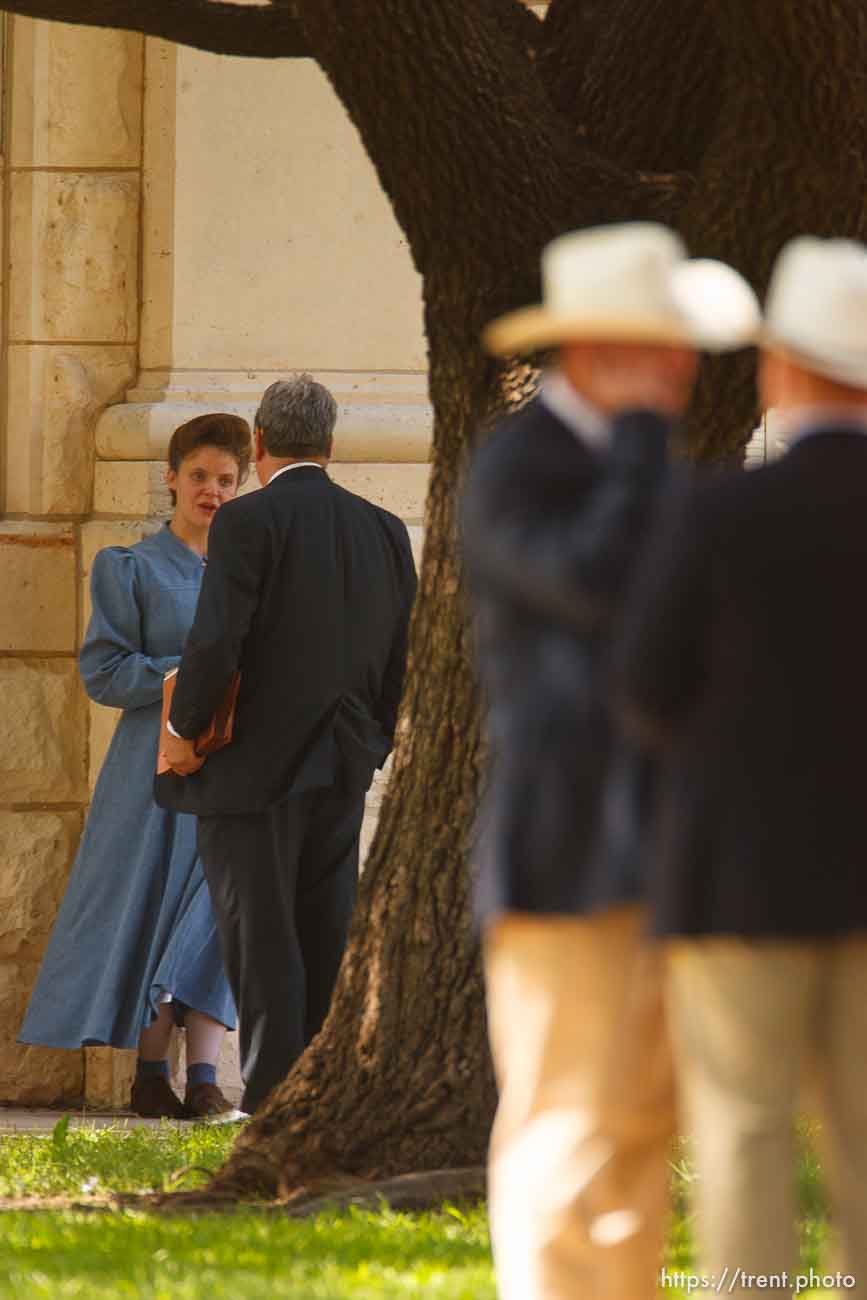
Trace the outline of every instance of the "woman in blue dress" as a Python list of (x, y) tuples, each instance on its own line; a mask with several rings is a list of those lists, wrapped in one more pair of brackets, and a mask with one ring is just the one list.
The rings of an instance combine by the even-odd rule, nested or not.
[[(91, 578), (93, 612), (79, 659), (84, 686), (93, 701), (123, 710), (98, 780), (80, 847), (19, 1036), (19, 1042), (73, 1050), (96, 1044), (139, 1049), (130, 1107), (140, 1115), (206, 1119), (232, 1112), (216, 1083), (216, 1063), (225, 1030), (235, 1028), (235, 1011), (224, 970), (208, 890), (196, 851), (196, 817), (160, 809), (152, 799), (164, 673), (177, 666), (194, 613), (206, 558), (208, 530), (218, 507), (235, 495), (248, 470), (251, 452), (249, 425), (236, 415), (214, 414), (197, 417), (177, 430), (170, 441), (166, 477), (175, 507), (170, 522), (135, 546), (105, 548), (95, 556)], [(183, 1104), (170, 1086), (168, 1060), (171, 1036), (176, 1023), (186, 1030), (187, 1085)]]

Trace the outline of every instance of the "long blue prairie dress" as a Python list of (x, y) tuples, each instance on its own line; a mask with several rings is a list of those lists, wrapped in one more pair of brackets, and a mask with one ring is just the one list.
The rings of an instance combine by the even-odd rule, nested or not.
[(160, 809), (153, 801), (152, 788), (159, 734), (163, 674), (177, 665), (194, 613), (203, 571), (203, 561), (166, 527), (130, 548), (109, 547), (96, 554), (91, 579), (93, 613), (80, 655), (80, 670), (88, 694), (95, 702), (124, 709), (99, 777), (79, 850), (18, 1041), (63, 1049), (101, 1043), (120, 1048), (135, 1048), (142, 1030), (153, 1021), (166, 995), (234, 1029), (235, 1009), (224, 972), (209, 894), (196, 850), (196, 817)]

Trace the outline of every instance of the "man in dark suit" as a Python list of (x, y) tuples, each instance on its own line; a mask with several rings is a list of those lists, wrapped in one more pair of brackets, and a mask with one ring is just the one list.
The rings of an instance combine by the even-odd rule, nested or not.
[(638, 580), (624, 645), (623, 695), (635, 725), (666, 752), (664, 809), (652, 890), (655, 930), (669, 940), (672, 1024), (688, 1128), (695, 1137), (699, 1171), (695, 1189), (704, 1265), (718, 1280), (728, 1268), (727, 1294), (746, 1298), (754, 1293), (744, 1275), (793, 1277), (798, 1266), (793, 1135), (802, 1082), (812, 1069), (822, 1086), (830, 1184), (846, 1253), (845, 1270), (867, 1287), (867, 831), (865, 825), (867, 713), (867, 250), (846, 241), (801, 238), (782, 251), (769, 290), (761, 372), (763, 400), (784, 423), (790, 448), (782, 459), (755, 472), (706, 479), (678, 504)]
[[(326, 473), (337, 410), (333, 397), (308, 375), (271, 385), (262, 398), (255, 424), (257, 473), (264, 489), (235, 500), (218, 513), (210, 529), (208, 563), (196, 614), (179, 669), (169, 723), (176, 737), (165, 752), (174, 772), (157, 778), (158, 799), (199, 816), (199, 846), (238, 1012), (245, 1111), (253, 1111), (282, 1079), (324, 1022), (342, 956), (356, 891), (359, 837), (366, 790), (392, 745), (405, 668), (409, 617), (415, 593), (415, 573), (407, 530), (397, 517), (335, 484)], [(233, 741), (203, 764), (193, 748), (238, 669), (241, 675)]]
[(540, 397), (494, 432), (473, 461), (464, 502), (464, 555), (475, 610), (480, 674), (488, 699), (492, 761), (480, 823), (477, 858), (490, 1033), (501, 1095), (489, 1160), (489, 1204), (499, 1293), (504, 1300), (648, 1300), (655, 1295), (667, 1211), (668, 1143), (673, 1125), (670, 1063), (656, 956), (643, 944), (643, 831), (651, 775), (642, 756), (624, 744), (611, 721), (606, 690), (612, 628), (665, 475), (667, 427), (691, 397), (699, 345), (730, 346), (732, 314), (720, 332), (720, 292), (742, 328), (755, 322), (755, 299), (738, 275), (717, 263), (690, 263), (677, 236), (660, 226), (631, 225), (579, 232), (556, 241), (544, 254), (545, 305), (508, 316), (490, 327), (485, 342), (498, 354), (558, 346), (558, 366), (544, 378)]

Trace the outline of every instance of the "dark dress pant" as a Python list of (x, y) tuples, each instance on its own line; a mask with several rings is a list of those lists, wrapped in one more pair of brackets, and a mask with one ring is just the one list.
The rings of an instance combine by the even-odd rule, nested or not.
[(238, 1010), (241, 1070), (245, 1085), (242, 1108), (252, 1114), (282, 1079), (324, 1023), (343, 953), (357, 890), (360, 827), (364, 811), (364, 793), (331, 787), (292, 796), (260, 813), (199, 817), (198, 846), (213, 904), (227, 975)]

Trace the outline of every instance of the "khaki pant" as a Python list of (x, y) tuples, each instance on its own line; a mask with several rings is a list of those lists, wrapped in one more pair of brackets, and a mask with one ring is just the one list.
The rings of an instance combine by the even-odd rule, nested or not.
[(662, 1013), (661, 956), (642, 939), (643, 909), (624, 906), (585, 918), (505, 914), (487, 932), (484, 951), (491, 1043), (501, 1093), (489, 1157), (489, 1198), (492, 1237), (500, 1300), (649, 1300), (655, 1296), (667, 1219), (669, 1171), (667, 1159), (674, 1118), (671, 1062)]
[[(702, 1265), (718, 1278), (724, 1269), (762, 1276), (797, 1273), (793, 1124), (805, 1085), (817, 1092), (823, 1116), (824, 1164), (842, 1238), (843, 1258), (832, 1265), (856, 1278), (857, 1289), (842, 1293), (867, 1297), (867, 938), (805, 943), (716, 939), (674, 942), (668, 948), (670, 1014), (685, 1124), (695, 1139), (698, 1179), (694, 1190)], [(755, 1285), (727, 1287), (725, 1293), (746, 1300), (755, 1295)]]

